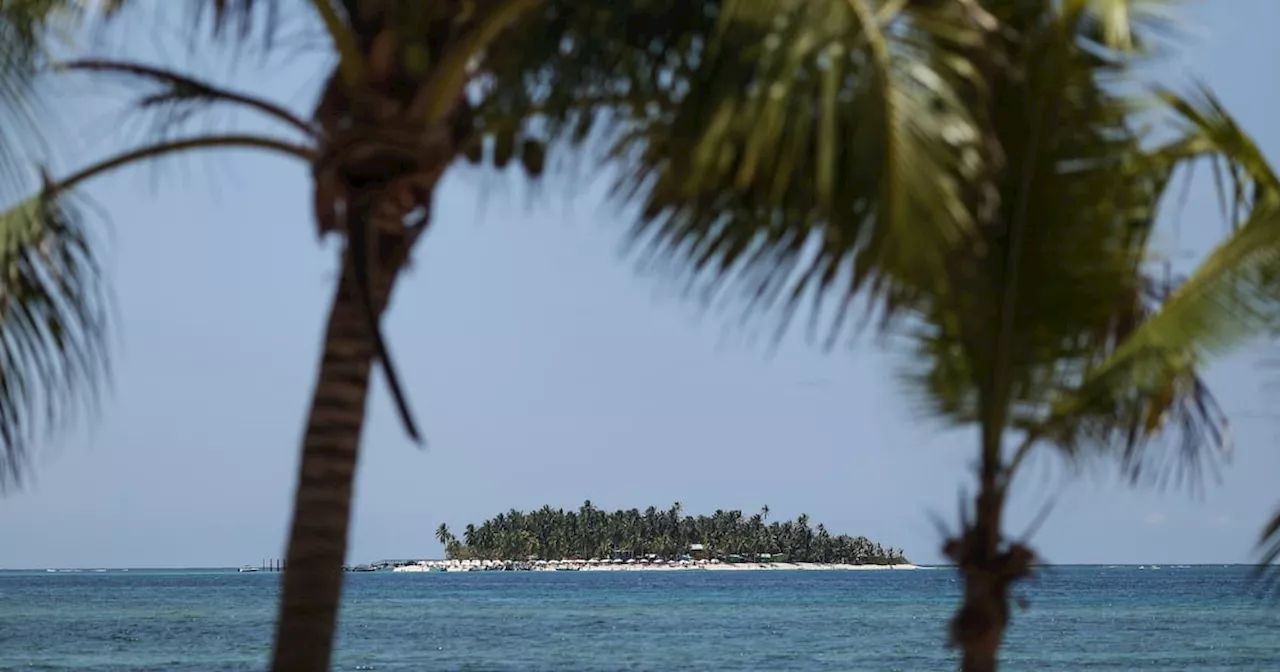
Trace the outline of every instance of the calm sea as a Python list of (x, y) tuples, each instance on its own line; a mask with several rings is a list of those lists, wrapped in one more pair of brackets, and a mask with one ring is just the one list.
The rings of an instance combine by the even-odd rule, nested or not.
[[(624, 573), (550, 572), (350, 574), (334, 670), (617, 671), (630, 670), (897, 670), (913, 672), (955, 669), (943, 644), (945, 624), (959, 594), (953, 573), (947, 570), (844, 572), (708, 572)], [(92, 573), (0, 572), (0, 670), (136, 671), (195, 672), (265, 669), (280, 575), (221, 571), (142, 571)], [(1005, 652), (1006, 670), (1280, 670), (1280, 605), (1248, 595), (1248, 567), (1055, 567), (1023, 590), (1030, 610), (1017, 613)]]

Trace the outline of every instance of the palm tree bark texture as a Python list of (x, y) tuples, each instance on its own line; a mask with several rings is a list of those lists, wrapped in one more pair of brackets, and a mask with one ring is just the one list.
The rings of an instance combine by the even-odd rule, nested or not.
[[(329, 317), (321, 365), (303, 443), (276, 640), (273, 670), (328, 670), (343, 575), (341, 569), (346, 557), (352, 493), (372, 365), (377, 356), (376, 337), (365, 303), (364, 286), (348, 253)], [(383, 218), (402, 230), (370, 226), (384, 254), (375, 256), (368, 265), (368, 295), (375, 319), (385, 313), (396, 279), (407, 258), (411, 236), (398, 219)]]
[(278, 672), (324, 672), (330, 667), (347, 547), (352, 494), (372, 364), (380, 360), (409, 434), (417, 438), (377, 328), (413, 247), (430, 221), (432, 191), (469, 132), (453, 121), (466, 116), (461, 91), (442, 124), (420, 114), (420, 81), (403, 70), (392, 14), (375, 3), (351, 2), (348, 13), (365, 71), (358, 80), (340, 67), (331, 77), (314, 116), (322, 131), (320, 157), (313, 166), (318, 233), (339, 232), (346, 237), (346, 252), (326, 334), (323, 357), (303, 443), (272, 668)]

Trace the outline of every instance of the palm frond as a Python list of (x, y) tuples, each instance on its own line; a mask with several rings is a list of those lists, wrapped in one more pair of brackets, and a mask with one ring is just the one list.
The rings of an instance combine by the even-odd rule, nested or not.
[(48, 192), (0, 215), (0, 351), (0, 489), (21, 484), (30, 449), (51, 430), (60, 429), (83, 410), (91, 410), (108, 373), (108, 291), (95, 256), (95, 249), (76, 208), (68, 200)]
[(1260, 558), (1256, 577), (1261, 579), (1264, 590), (1274, 590), (1280, 587), (1280, 562), (1280, 511), (1279, 509), (1264, 528), (1259, 540), (1258, 546)]
[[(571, 165), (589, 165), (591, 175), (599, 174), (600, 163), (627, 165), (620, 149), (628, 138), (642, 137), (655, 116), (666, 114), (688, 90), (689, 72), (707, 38), (714, 34), (719, 0), (644, 0), (615, 3), (585, 3), (568, 0), (545, 0), (472, 63), (476, 66), (468, 91), (475, 134), (469, 153), (474, 162), (482, 160), (486, 143), (491, 149), (492, 163), (501, 168), (513, 157), (540, 169), (547, 154), (563, 155)], [(525, 150), (532, 150), (533, 160), (528, 162)]]
[[(356, 86), (364, 79), (366, 68), (364, 57), (348, 19), (353, 12), (353, 3), (348, 2), (346, 11), (340, 13), (330, 0), (308, 0), (311, 7), (320, 19), (331, 40), (338, 59), (339, 72), (348, 86)], [(247, 3), (253, 0), (240, 0)]]
[(781, 307), (784, 322), (808, 289), (824, 288), (847, 308), (857, 290), (874, 286), (877, 297), (893, 296), (895, 274), (913, 273), (918, 283), (941, 278), (942, 250), (959, 240), (968, 224), (967, 212), (958, 199), (957, 185), (972, 166), (973, 133), (965, 108), (953, 92), (955, 81), (966, 76), (955, 43), (967, 36), (968, 26), (929, 22), (895, 2), (860, 1), (664, 0), (598, 4), (548, 0), (485, 53), (473, 86), (477, 134), (494, 136), (495, 158), (508, 159), (523, 139), (555, 146), (603, 139), (609, 148), (602, 160), (619, 175), (614, 196), (638, 206), (640, 217), (631, 237), (631, 250), (700, 293), (735, 285), (750, 307)]
[[(107, 373), (107, 292), (90, 241), (74, 204), (51, 195), (26, 202), (0, 216), (0, 491), (21, 484), (27, 458), (34, 445), (84, 411), (91, 409)], [(0, 3), (0, 203), (15, 202), (11, 195), (29, 189), (30, 157), (23, 154), (39, 147), (41, 111), (35, 85), (48, 53), (47, 41), (61, 28), (73, 28), (82, 16), (81, 3), (68, 0), (13, 0)], [(115, 8), (109, 3), (101, 9), (109, 12)]]
[(1162, 478), (1166, 473), (1153, 468), (1167, 459), (1147, 449), (1166, 427), (1179, 429), (1175, 465), (1185, 476), (1230, 454), (1231, 444), (1227, 420), (1196, 373), (1206, 362), (1275, 329), (1280, 305), (1280, 181), (1256, 146), (1205, 88), (1191, 97), (1179, 97), (1165, 91), (1162, 95), (1182, 122), (1183, 135), (1151, 153), (1152, 160), (1167, 174), (1191, 160), (1210, 159), (1222, 166), (1225, 215), (1234, 222), (1238, 212), (1248, 213), (1242, 224), (1176, 290), (1156, 292), (1162, 304), (1153, 307), (1151, 294), (1134, 297), (1138, 317), (1086, 371), (1076, 386), (1063, 392), (1046, 416), (1030, 430), (1035, 437), (1047, 438), (1072, 451), (1085, 443), (1105, 447), (1121, 444), (1120, 457), (1132, 476)]
[(1078, 13), (1082, 20), (1080, 34), (1091, 48), (1099, 48), (1121, 52), (1145, 52), (1151, 50), (1155, 37), (1176, 33), (1177, 23), (1171, 10), (1178, 0), (1069, 0), (1065, 3), (1064, 14)]
[(160, 130), (164, 131), (189, 119), (192, 115), (206, 111), (215, 104), (229, 104), (252, 110), (303, 133), (306, 137), (316, 137), (316, 127), (289, 110), (272, 102), (197, 79), (186, 74), (140, 63), (103, 60), (77, 60), (60, 65), (67, 70), (120, 76), (129, 84), (140, 84), (147, 87), (146, 91), (133, 105), (138, 111), (163, 110)]
[[(267, 44), (271, 44), (280, 21), (282, 11), (286, 0), (211, 0), (199, 2), (193, 15), (194, 25), (202, 25), (207, 19), (216, 37), (225, 35), (240, 39), (247, 38), (257, 30), (261, 32)], [(124, 3), (129, 0), (117, 0)]]
[(946, 252), (964, 238), (972, 222), (959, 194), (959, 184), (977, 167), (976, 136), (969, 113), (955, 89), (970, 74), (957, 44), (968, 27), (964, 24), (932, 25), (899, 3), (870, 1), (766, 2), (724, 2), (711, 34), (704, 37), (681, 72), (671, 106), (642, 120), (615, 152), (626, 172), (616, 193), (640, 206), (641, 217), (633, 233), (645, 259), (710, 294), (729, 283), (740, 287), (751, 311), (780, 306), (785, 321), (805, 295), (829, 300), (846, 310), (864, 288), (891, 307), (899, 304), (903, 276), (925, 285), (945, 276)]
[(95, 258), (95, 248), (72, 198), (72, 189), (82, 182), (115, 169), (170, 154), (205, 148), (252, 148), (269, 150), (311, 162), (311, 149), (257, 136), (211, 136), (191, 138), (145, 146), (101, 161), (54, 183), (46, 178), (43, 192), (0, 215), (0, 489), (20, 484), (30, 449), (47, 431), (61, 427), (85, 407), (91, 409), (107, 372), (107, 304), (110, 294)]
[(1157, 153), (1172, 165), (1184, 164), (1198, 160), (1208, 160), (1213, 168), (1217, 194), (1224, 218), (1231, 226), (1238, 226), (1251, 208), (1267, 205), (1280, 197), (1280, 179), (1258, 146), (1230, 115), (1223, 104), (1204, 83), (1199, 83), (1183, 95), (1170, 90), (1160, 90), (1157, 95), (1173, 114), (1173, 121), (1180, 132), (1179, 137), (1163, 146)]
[(410, 112), (411, 116), (424, 119), (430, 124), (439, 123), (455, 106), (455, 102), (464, 91), (471, 78), (470, 65), (506, 31), (538, 7), (544, 0), (499, 0), (483, 11), (476, 10), (477, 15), (470, 20), (473, 25), (462, 35), (448, 43), (439, 62), (432, 65), (432, 76), (415, 96)]
[[(149, 23), (160, 14), (156, 9), (177, 11), (180, 15), (180, 24), (192, 39), (210, 36), (218, 40), (227, 40), (238, 47), (247, 46), (249, 40), (257, 38), (268, 51), (277, 45), (277, 38), (285, 25), (283, 19), (304, 15), (311, 19), (309, 3), (313, 0), (186, 0), (163, 3), (163, 7), (136, 0), (58, 0), (64, 4), (83, 5), (106, 19), (139, 20)], [(157, 24), (149, 27), (167, 30), (173, 26)], [(334, 0), (316, 0), (330, 5)], [(35, 2), (53, 0), (27, 0)], [(131, 30), (139, 30), (135, 25)]]
[(0, 201), (9, 200), (29, 188), (30, 166), (23, 154), (34, 143), (38, 144), (41, 117), (38, 100), (33, 85), (44, 62), (48, 33), (54, 21), (75, 5), (65, 0), (22, 0), (0, 3)]
[[(1228, 160), (1230, 181), (1250, 188), (1227, 187), (1230, 195), (1249, 192), (1256, 217), (1268, 218), (1256, 204), (1270, 200), (1270, 170), (1247, 138), (1208, 94), (1184, 99), (1164, 94), (1162, 104), (1176, 116), (1180, 137), (1154, 149), (1133, 126), (1141, 101), (1121, 87), (1134, 60), (1123, 53), (1102, 54), (1079, 35), (1096, 29), (1084, 16), (1060, 13), (1050, 17), (1024, 18), (1009, 61), (1024, 65), (1025, 78), (1000, 81), (993, 87), (993, 128), (1006, 155), (1007, 168), (1001, 182), (1001, 225), (983, 233), (971, 248), (959, 250), (954, 267), (961, 270), (949, 292), (926, 295), (918, 307), (916, 364), (911, 379), (931, 414), (959, 423), (990, 422), (979, 413), (996, 355), (1009, 358), (1007, 428), (1026, 434), (1005, 470), (1006, 483), (1032, 448), (1046, 442), (1072, 460), (1101, 452), (1117, 456), (1129, 476), (1162, 482), (1171, 477), (1195, 483), (1203, 469), (1213, 469), (1231, 445), (1225, 417), (1197, 373), (1204, 360), (1188, 348), (1160, 351), (1140, 344), (1163, 332), (1162, 321), (1195, 319), (1209, 307), (1192, 305), (1183, 298), (1205, 280), (1225, 282), (1220, 291), (1239, 287), (1234, 275), (1249, 261), (1222, 257), (1223, 270), (1214, 272), (1214, 259), (1201, 270), (1211, 275), (1192, 279), (1159, 308), (1166, 294), (1145, 276), (1150, 239), (1176, 169), (1210, 155)], [(1002, 298), (1008, 298), (1010, 257), (1018, 264), (1013, 335), (1002, 354), (995, 352)], [(1010, 254), (1008, 231), (1020, 217), (1026, 222), (1021, 245)], [(1270, 253), (1253, 248), (1268, 241), (1242, 242), (1236, 252), (1253, 254), (1264, 267)], [(1248, 301), (1266, 301), (1265, 292), (1252, 292)], [(1230, 321), (1206, 326), (1231, 331)], [(1168, 444), (1177, 447), (1172, 453), (1155, 449)], [(1129, 361), (1131, 347), (1144, 354)], [(997, 12), (1007, 26), (1013, 19)]]
[[(998, 180), (1000, 209), (995, 224), (979, 231), (948, 260), (953, 282), (941, 292), (928, 292), (916, 306), (919, 371), (914, 379), (932, 413), (963, 423), (979, 421), (978, 410), (997, 356), (1007, 360), (1007, 401), (989, 401), (1008, 408), (1008, 421), (1013, 427), (1043, 414), (1054, 390), (1073, 377), (1097, 351), (1112, 341), (1137, 287), (1137, 272), (1154, 220), (1165, 172), (1161, 165), (1146, 159), (1138, 136), (1129, 126), (1130, 101), (1107, 87), (1102, 80), (1120, 67), (1083, 49), (1076, 38), (1079, 18), (1051, 13), (1043, 17), (1022, 17), (1023, 26), (1008, 55), (1026, 76), (1002, 78), (992, 83), (990, 127), (1006, 157)], [(1001, 343), (1002, 316), (1013, 316), (1012, 334)], [(1020, 227), (1020, 241), (1008, 233)]]

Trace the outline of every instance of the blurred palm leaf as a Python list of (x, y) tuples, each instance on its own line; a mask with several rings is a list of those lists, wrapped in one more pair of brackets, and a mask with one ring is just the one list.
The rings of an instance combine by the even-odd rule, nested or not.
[[(914, 377), (932, 413), (962, 423), (978, 422), (980, 401), (997, 356), (1007, 358), (1009, 380), (1006, 404), (1010, 427), (1024, 427), (1041, 417), (1057, 389), (1116, 338), (1116, 332), (1132, 319), (1133, 298), (1139, 288), (1139, 268), (1167, 172), (1146, 156), (1140, 136), (1129, 125), (1134, 102), (1109, 88), (1104, 80), (1121, 72), (1123, 60), (1103, 57), (1081, 46), (1080, 31), (1092, 27), (1079, 15), (1046, 11), (1044, 16), (1000, 16), (1003, 24), (1017, 28), (1021, 39), (1008, 47), (1008, 60), (1025, 64), (1020, 78), (1004, 77), (992, 83), (989, 124), (1004, 153), (1004, 167), (999, 179), (1000, 209), (995, 224), (982, 230), (952, 255), (949, 270), (955, 280), (945, 292), (926, 294), (915, 308), (922, 324), (916, 332), (922, 370)], [(996, 353), (1006, 298), (1013, 284), (1013, 337), (1004, 352)]]
[(792, 310), (807, 289), (832, 289), (845, 309), (859, 290), (874, 287), (879, 298), (894, 297), (895, 275), (913, 275), (918, 282), (939, 278), (945, 250), (962, 238), (970, 223), (956, 188), (973, 161), (971, 123), (953, 88), (966, 75), (956, 59), (957, 43), (969, 29), (959, 22), (944, 26), (890, 1), (636, 0), (620, 3), (579, 3), (550, 0), (483, 56), (475, 81), (476, 129), (504, 151), (528, 138), (555, 147), (600, 140), (608, 149), (602, 160), (616, 171), (615, 195), (638, 206), (640, 217), (631, 238), (645, 258), (709, 294), (727, 282), (744, 290), (750, 307), (781, 306)]
[[(1280, 180), (1257, 146), (1245, 135), (1219, 102), (1204, 86), (1184, 98), (1165, 91), (1161, 96), (1183, 119), (1185, 134), (1155, 153), (1171, 166), (1200, 159), (1212, 160), (1225, 216), (1237, 227), (1229, 238), (1217, 246), (1186, 281), (1174, 290), (1157, 310), (1124, 339), (1109, 357), (1092, 368), (1073, 392), (1063, 396), (1042, 428), (1047, 432), (1070, 425), (1088, 431), (1092, 438), (1116, 437), (1124, 442), (1126, 460), (1140, 468), (1140, 445), (1152, 434), (1149, 429), (1169, 422), (1192, 423), (1213, 429), (1209, 445), (1230, 449), (1226, 423), (1193, 371), (1213, 357), (1223, 355), (1262, 335), (1275, 332), (1280, 311)], [(1262, 532), (1260, 544), (1262, 565), (1270, 565), (1280, 558), (1280, 517), (1279, 513)], [(1207, 455), (1196, 444), (1183, 444), (1182, 455), (1188, 463)]]
[[(1050, 12), (1050, 17), (998, 14), (1004, 26), (1017, 26), (1021, 39), (1010, 47), (1010, 62), (1025, 63), (1025, 78), (1004, 80), (993, 87), (992, 124), (1008, 162), (1001, 184), (1002, 221), (961, 252), (953, 268), (962, 269), (952, 291), (927, 296), (916, 308), (917, 365), (910, 376), (930, 413), (958, 423), (987, 422), (980, 412), (985, 402), (1007, 407), (1005, 426), (1026, 436), (1006, 471), (1006, 484), (1031, 447), (1045, 441), (1073, 460), (1091, 453), (1116, 454), (1131, 477), (1163, 480), (1171, 475), (1194, 477), (1230, 448), (1225, 418), (1196, 373), (1203, 361), (1190, 346), (1216, 346), (1204, 330), (1162, 337), (1166, 330), (1210, 328), (1223, 333), (1254, 334), (1261, 323), (1240, 323), (1257, 316), (1215, 294), (1200, 305), (1182, 298), (1207, 282), (1226, 295), (1238, 292), (1240, 275), (1251, 262), (1231, 252), (1218, 254), (1160, 310), (1157, 305), (1164, 295), (1145, 274), (1151, 235), (1175, 170), (1194, 161), (1212, 157), (1226, 167), (1226, 197), (1267, 227), (1272, 218), (1261, 205), (1280, 195), (1274, 176), (1251, 142), (1205, 89), (1185, 98), (1163, 93), (1158, 100), (1167, 122), (1172, 114), (1179, 134), (1172, 142), (1155, 146), (1134, 128), (1137, 116), (1151, 101), (1126, 93), (1130, 58), (1119, 47), (1141, 43), (1141, 34), (1102, 50), (1117, 34), (1089, 13)], [(997, 350), (1002, 300), (1013, 282), (1012, 335), (1004, 351)], [(984, 399), (998, 356), (1007, 359), (1007, 399)], [(1235, 242), (1264, 268), (1273, 254), (1257, 248), (1267, 234), (1255, 232), (1262, 240)], [(1168, 461), (1160, 436), (1171, 437), (1178, 460)], [(1212, 308), (1241, 313), (1231, 320), (1211, 316)], [(1185, 339), (1186, 347), (1171, 347), (1166, 338)], [(1020, 225), (1019, 244), (1009, 242)], [(1265, 301), (1263, 292), (1246, 300)]]
[[(0, 490), (22, 483), (23, 469), (33, 444), (93, 404), (107, 372), (107, 291), (78, 211), (71, 202), (48, 194), (0, 213)], [(41, 114), (34, 85), (47, 56), (46, 44), (61, 29), (74, 29), (86, 8), (78, 0), (6, 0), (0, 3), (0, 204), (12, 204), (12, 195), (27, 190), (33, 173), (27, 151), (38, 150)], [(106, 2), (96, 9), (109, 13), (116, 9), (115, 2)]]
[(1264, 528), (1259, 541), (1260, 557), (1259, 574), (1264, 580), (1264, 587), (1274, 588), (1280, 584), (1280, 565), (1277, 565), (1277, 560), (1280, 560), (1280, 511), (1278, 511)]
[(78, 3), (68, 0), (7, 0), (0, 4), (0, 121), (0, 201), (24, 191), (31, 177), (31, 167), (23, 153), (38, 143), (38, 105), (32, 85), (44, 61), (51, 20), (75, 7)]
[[(1182, 428), (1184, 440), (1180, 447), (1181, 466), (1192, 468), (1217, 454), (1229, 453), (1230, 439), (1225, 420), (1195, 372), (1213, 356), (1221, 355), (1275, 329), (1280, 308), (1280, 181), (1252, 140), (1240, 129), (1208, 90), (1202, 87), (1184, 98), (1165, 91), (1161, 95), (1182, 122), (1182, 135), (1151, 153), (1153, 168), (1167, 173), (1197, 160), (1215, 161), (1230, 179), (1221, 184), (1228, 217), (1235, 221), (1238, 211), (1248, 215), (1230, 238), (1218, 246), (1183, 284), (1162, 296), (1139, 296), (1140, 319), (1083, 373), (1078, 384), (1054, 401), (1051, 413), (1033, 428), (1037, 434), (1073, 450), (1086, 442), (1106, 446), (1121, 442), (1125, 463), (1136, 478), (1147, 464), (1141, 446), (1168, 424)], [(1152, 305), (1152, 298), (1161, 298), (1161, 305)]]
[(70, 202), (49, 194), (30, 200), (0, 216), (0, 331), (0, 487), (20, 484), (29, 448), (44, 432), (59, 428), (87, 404), (90, 408), (107, 373), (107, 289), (94, 258), (94, 249), (83, 227), (81, 216)]
[(711, 34), (700, 36), (682, 71), (677, 67), (668, 105), (636, 121), (614, 150), (624, 172), (617, 192), (640, 206), (640, 219), (633, 233), (653, 263), (674, 271), (710, 295), (728, 280), (745, 291), (748, 311), (782, 305), (786, 319), (804, 296), (834, 297), (842, 314), (864, 288), (891, 309), (901, 304), (907, 288), (945, 278), (946, 253), (966, 236), (972, 223), (960, 197), (960, 184), (978, 169), (974, 123), (956, 90), (971, 75), (959, 53), (970, 28), (961, 21), (946, 24), (888, 1), (742, 1), (720, 3)]

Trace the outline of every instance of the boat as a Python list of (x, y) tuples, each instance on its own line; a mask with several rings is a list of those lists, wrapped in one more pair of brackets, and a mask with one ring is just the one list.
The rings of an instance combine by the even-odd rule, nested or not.
[(259, 568), (247, 565), (239, 568), (238, 572), (244, 573), (253, 572), (258, 572)]

